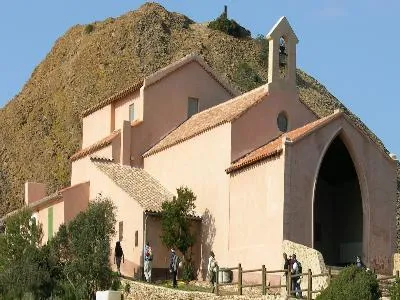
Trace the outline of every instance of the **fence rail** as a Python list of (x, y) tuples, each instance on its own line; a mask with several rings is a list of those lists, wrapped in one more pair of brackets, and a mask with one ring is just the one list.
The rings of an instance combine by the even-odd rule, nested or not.
[[(215, 294), (218, 295), (220, 294), (219, 289), (222, 286), (232, 286), (237, 285), (238, 289), (238, 295), (243, 295), (243, 288), (260, 287), (262, 288), (262, 295), (266, 295), (269, 289), (284, 288), (292, 294), (296, 292), (307, 292), (307, 299), (311, 300), (313, 294), (322, 292), (324, 289), (313, 290), (313, 278), (322, 277), (328, 277), (328, 285), (333, 277), (332, 273), (332, 269), (329, 267), (327, 272), (322, 273), (318, 274), (313, 274), (310, 268), (307, 273), (296, 274), (292, 274), (290, 270), (280, 269), (282, 270), (267, 270), (264, 264), (261, 269), (257, 269), (243, 270), (240, 262), (237, 267), (227, 268), (222, 268), (216, 267), (216, 273)], [(232, 271), (234, 270), (238, 270), (238, 278), (237, 282), (225, 283), (219, 283), (219, 273), (225, 271)], [(275, 285), (273, 286), (267, 285), (267, 274), (279, 274), (281, 277), (281, 273), (286, 274), (286, 284), (282, 285)], [(243, 284), (243, 274), (249, 273), (253, 273), (256, 272), (261, 272), (261, 284)], [(307, 288), (295, 291), (292, 286), (292, 279), (302, 276), (306, 276), (308, 280)], [(388, 276), (377, 278), (378, 281), (382, 281), (395, 279), (399, 279), (399, 271), (396, 271), (396, 274), (392, 276)]]

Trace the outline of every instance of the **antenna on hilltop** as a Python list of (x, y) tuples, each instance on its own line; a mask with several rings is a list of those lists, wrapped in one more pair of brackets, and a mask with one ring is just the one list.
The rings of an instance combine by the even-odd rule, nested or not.
[(224, 10), (223, 15), (226, 19), (228, 15), (227, 14), (227, 5), (224, 5)]

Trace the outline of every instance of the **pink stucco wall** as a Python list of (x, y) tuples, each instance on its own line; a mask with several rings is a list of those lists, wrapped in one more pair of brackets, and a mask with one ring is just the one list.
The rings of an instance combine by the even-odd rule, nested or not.
[(87, 209), (88, 205), (89, 197), (89, 189), (90, 185), (89, 181), (84, 183), (78, 184), (62, 191), (62, 194), (64, 202), (64, 222), (67, 223), (73, 219), (81, 212)]
[(83, 132), (82, 145), (82, 149), (93, 144), (98, 141), (107, 136), (112, 132), (112, 124), (111, 120), (112, 110), (112, 105), (110, 104), (102, 108), (83, 118)]
[(228, 248), (229, 266), (235, 266), (240, 262), (244, 269), (253, 269), (260, 268), (264, 264), (267, 269), (281, 269), (282, 263), (283, 219), (284, 185), (284, 162), (283, 155), (232, 173), (230, 178), (229, 221), (229, 241)]
[(317, 119), (317, 117), (303, 104), (298, 100), (298, 96), (294, 93), (276, 92), (266, 96), (262, 102), (251, 108), (243, 115), (232, 123), (232, 160), (235, 160), (256, 148), (261, 146), (281, 134), (277, 124), (277, 117), (280, 112), (284, 111), (288, 119), (288, 131), (295, 129)]
[(25, 204), (27, 205), (41, 199), (46, 196), (47, 189), (46, 184), (40, 183), (30, 182), (26, 182), (24, 186), (24, 192)]
[(381, 272), (391, 273), (391, 261), (395, 248), (396, 232), (395, 228), (396, 166), (394, 162), (380, 151), (376, 145), (362, 134), (345, 119), (341, 117), (297, 142), (287, 145), (286, 149), (285, 198), (284, 223), (284, 239), (291, 240), (311, 247), (313, 242), (313, 227), (312, 223), (313, 209), (314, 187), (321, 161), (332, 140), (339, 134), (346, 146), (351, 156), (357, 172), (362, 196), (363, 216), (363, 249), (364, 259), (367, 264)]
[(121, 152), (121, 135), (117, 135), (119, 136), (115, 137), (111, 144), (100, 149), (86, 156), (72, 162), (71, 185), (73, 185), (84, 182), (90, 180), (88, 170), (91, 166), (90, 157), (94, 157), (112, 159), (117, 162), (121, 161), (120, 160)]
[[(142, 264), (143, 234), (143, 210), (141, 206), (126, 193), (121, 189), (107, 176), (102, 172), (93, 164), (90, 164), (88, 170), (90, 181), (90, 199), (94, 199), (101, 193), (102, 197), (106, 197), (112, 200), (116, 207), (116, 225), (115, 223), (116, 234), (111, 242), (112, 252), (111, 262), (112, 260), (113, 262), (115, 242), (119, 239), (118, 231), (119, 227), (118, 225), (121, 220), (123, 223), (123, 238), (121, 242), (125, 258), (125, 263), (121, 264), (121, 270), (122, 274), (130, 276), (136, 276), (140, 272), (139, 268)], [(135, 231), (138, 231), (138, 245), (135, 247)], [(113, 268), (117, 268), (114, 264)]]
[(189, 187), (197, 195), (196, 206), (196, 210), (203, 215), (202, 252), (202, 265), (205, 269), (210, 250), (213, 249), (222, 267), (229, 262), (229, 258), (227, 257), (229, 220), (228, 215), (229, 207), (228, 203), (229, 195), (229, 177), (224, 170), (230, 165), (230, 147), (231, 143), (230, 136), (231, 125), (228, 123), (215, 128), (189, 140), (158, 153), (145, 158), (144, 163), (144, 169), (159, 180), (165, 187), (171, 191), (176, 191), (177, 188), (183, 185)]
[(141, 166), (143, 162), (141, 155), (177, 126), (187, 119), (188, 101), (188, 97), (199, 98), (199, 110), (201, 111), (233, 97), (215, 80), (196, 62), (192, 62), (172, 73), (158, 82), (144, 89), (144, 109), (143, 124), (137, 127), (132, 127), (132, 143), (131, 150), (133, 157), (132, 165)]
[(139, 90), (113, 103), (114, 121), (112, 130), (118, 129), (122, 128), (123, 121), (129, 120), (129, 106), (134, 103), (135, 119), (136, 119), (142, 115), (143, 106), (143, 102), (140, 96), (140, 90)]
[(48, 214), (49, 208), (53, 207), (53, 236), (58, 230), (59, 226), (65, 222), (64, 217), (64, 203), (61, 198), (58, 200), (49, 202), (47, 205), (43, 206), (37, 210), (36, 209), (36, 214), (38, 217), (38, 222), (42, 225), (43, 233), (43, 237), (42, 242), (43, 244), (47, 243), (48, 239), (49, 239), (48, 232)]

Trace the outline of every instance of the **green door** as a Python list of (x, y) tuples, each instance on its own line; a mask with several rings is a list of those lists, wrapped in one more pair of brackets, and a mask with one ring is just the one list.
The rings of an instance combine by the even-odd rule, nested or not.
[(50, 240), (53, 236), (53, 207), (49, 207), (48, 210), (48, 240)]

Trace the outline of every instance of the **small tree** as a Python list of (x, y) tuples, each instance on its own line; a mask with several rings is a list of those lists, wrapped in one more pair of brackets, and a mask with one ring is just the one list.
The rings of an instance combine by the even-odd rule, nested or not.
[(251, 36), (251, 32), (237, 23), (234, 19), (229, 20), (226, 14), (222, 13), (218, 18), (213, 21), (209, 23), (208, 27), (215, 30), (218, 30), (234, 37), (239, 38), (246, 38)]
[(42, 230), (41, 226), (37, 225), (34, 219), (31, 219), (31, 211), (28, 209), (24, 209), (19, 212), (7, 218), (4, 225), (5, 229), (4, 233), (0, 234), (0, 294), (7, 299), (22, 298), (26, 293), (30, 293), (37, 298), (48, 295), (42, 293), (41, 289), (49, 284), (51, 279), (45, 263), (43, 263), (43, 258), (40, 247), (42, 236)]
[(183, 272), (185, 281), (194, 279), (194, 272), (190, 249), (195, 244), (195, 238), (191, 231), (191, 224), (190, 215), (195, 208), (195, 203), (196, 197), (190, 189), (186, 187), (181, 187), (177, 189), (177, 197), (174, 196), (172, 201), (166, 201), (162, 203), (162, 220), (161, 218), (162, 232), (161, 239), (164, 245), (170, 248), (172, 247), (178, 249), (183, 254), (185, 263)]
[(87, 298), (91, 298), (97, 290), (108, 289), (112, 286), (113, 278), (109, 258), (111, 251), (110, 244), (111, 238), (115, 233), (114, 225), (116, 221), (115, 218), (114, 207), (111, 201), (107, 199), (98, 199), (90, 204), (86, 211), (82, 212), (64, 228), (60, 228), (60, 230), (55, 238), (56, 243), (53, 246), (53, 251), (58, 254), (63, 265), (63, 291), (74, 291), (76, 296)]

